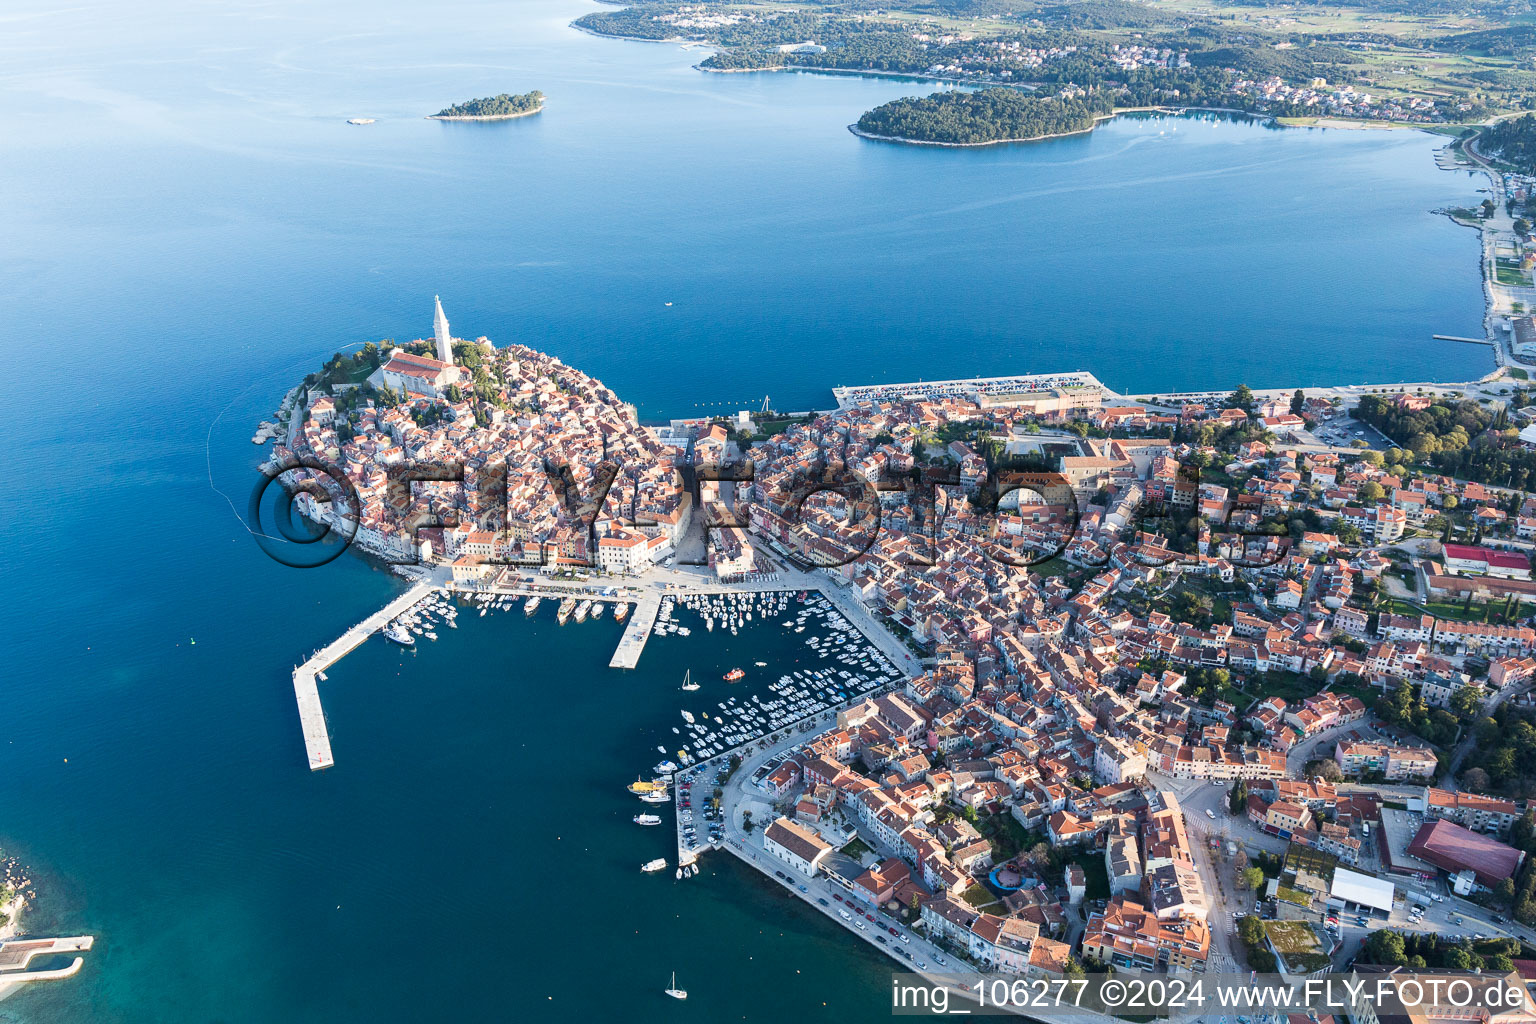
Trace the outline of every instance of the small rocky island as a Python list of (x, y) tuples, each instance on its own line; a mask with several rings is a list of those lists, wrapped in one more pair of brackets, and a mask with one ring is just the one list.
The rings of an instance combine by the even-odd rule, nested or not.
[(542, 111), (546, 99), (542, 92), (535, 90), (518, 95), (504, 93), (496, 96), (471, 100), (448, 107), (433, 115), (429, 115), (429, 119), (473, 121), (485, 121), (511, 119), (536, 114)]

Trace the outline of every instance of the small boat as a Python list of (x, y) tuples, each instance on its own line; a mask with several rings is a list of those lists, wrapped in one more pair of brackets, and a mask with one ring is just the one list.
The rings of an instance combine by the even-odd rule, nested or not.
[(646, 813), (634, 816), (632, 820), (637, 824), (644, 826), (655, 826), (660, 824), (662, 820), (659, 815)]
[(734, 682), (744, 677), (746, 672), (738, 667), (731, 670), (725, 674), (723, 678), (729, 682)]
[(690, 724), (694, 724), (695, 718), (693, 714), (686, 710), (682, 710), (681, 714), (685, 721)]
[(531, 596), (525, 604), (525, 615), (532, 615), (538, 608), (542, 600), (539, 596)]
[(346, 123), (350, 125), (367, 125), (375, 123), (376, 119), (363, 117), (356, 118), (349, 118)]
[[(685, 681), (680, 688), (684, 691), (692, 692), (699, 690), (699, 684), (695, 684), (691, 682), (691, 670), (685, 671)], [(688, 720), (693, 721), (690, 717)], [(684, 717), (688, 717), (686, 713)]]
[(629, 607), (626, 603), (620, 602), (614, 606), (613, 616), (615, 621), (622, 621), (628, 614)]
[(642, 802), (657, 804), (670, 802), (670, 795), (663, 789), (643, 794), (639, 797)]
[(670, 760), (663, 760), (656, 765), (653, 770), (658, 775), (670, 775), (676, 772), (678, 766)]
[(665, 994), (675, 999), (682, 1000), (686, 1000), (688, 996), (686, 991), (676, 987), (675, 970), (672, 974), (672, 978), (670, 987), (664, 990)]
[(391, 622), (383, 631), (383, 635), (386, 639), (403, 646), (412, 647), (415, 643), (414, 637), (399, 622)]
[(662, 870), (667, 866), (666, 859), (658, 858), (647, 862), (640, 867), (643, 872), (654, 872)]
[(755, 664), (756, 667), (766, 667), (767, 663), (763, 661), (756, 661)]

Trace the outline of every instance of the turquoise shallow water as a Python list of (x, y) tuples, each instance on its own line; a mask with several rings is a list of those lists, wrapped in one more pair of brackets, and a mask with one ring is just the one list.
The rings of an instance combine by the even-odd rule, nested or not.
[[(411, 659), (372, 643), (338, 666), (324, 692), (340, 763), (320, 776), (305, 772), (289, 667), (396, 592), (392, 578), (354, 557), (303, 573), (267, 561), (235, 518), (254, 480), (250, 428), (305, 369), (344, 344), (428, 331), (431, 294), (441, 293), (457, 333), (536, 344), (601, 377), (655, 418), (773, 398), (783, 409), (826, 405), (833, 383), (1084, 367), (1122, 388), (1466, 378), (1489, 368), (1485, 350), (1429, 340), (1478, 330), (1475, 238), (1427, 210), (1468, 201), (1477, 182), (1435, 170), (1425, 134), (1276, 130), (1209, 119), (1122, 119), (1087, 137), (973, 153), (868, 144), (843, 130), (864, 109), (914, 88), (896, 81), (802, 75), (699, 75), (696, 51), (585, 37), (565, 25), (592, 6), (571, 0), (435, 5), (101, 6), (54, 11), (25, 1), (8, 9), (0, 84), (0, 294), (7, 316), (10, 399), (0, 433), (12, 470), (0, 496), (0, 597), (12, 624), (0, 686), (0, 837), (46, 880), (35, 928), (95, 932), (101, 944), (78, 979), (0, 1003), (0, 1018), (36, 1022), (575, 1019), (585, 1010), (646, 1020), (883, 1019), (886, 964), (724, 860), (695, 883), (640, 886), (633, 868), (665, 840), (632, 827), (622, 782), (653, 753), (683, 669), (723, 665), (722, 637), (667, 638), (629, 675), (606, 670), (617, 627), (479, 618)], [(545, 115), (501, 125), (445, 125), (418, 117), (456, 99), (538, 87), (551, 96)], [(794, 656), (744, 634), (732, 664)], [(674, 966), (693, 996), (684, 1008), (655, 995)]]

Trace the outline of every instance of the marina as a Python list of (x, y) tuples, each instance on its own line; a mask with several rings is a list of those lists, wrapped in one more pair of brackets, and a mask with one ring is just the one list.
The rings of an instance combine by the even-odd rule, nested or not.
[[(720, 633), (735, 636), (755, 622), (760, 628), (776, 624), (801, 653), (764, 685), (761, 674), (733, 668), (712, 689), (752, 686), (756, 692), (738, 691), (709, 703), (705, 695), (694, 706), (679, 708), (680, 724), (670, 727), (676, 749), (657, 747), (670, 756), (652, 768), (658, 780), (630, 786), (631, 792), (648, 802), (662, 802), (653, 787), (671, 785), (675, 813), (678, 881), (696, 874), (699, 855), (723, 842), (724, 821), (713, 792), (727, 781), (742, 758), (784, 737), (826, 725), (838, 712), (903, 680), (903, 672), (822, 593), (782, 591), (669, 595), (660, 600), (652, 633), (660, 637), (693, 635), (701, 623), (706, 634)], [(692, 698), (703, 690), (690, 669), (680, 689)], [(767, 661), (752, 661), (755, 669), (770, 667)]]
[(422, 581), (411, 586), (406, 592), (354, 626), (330, 644), (316, 652), (302, 665), (294, 669), (293, 682), (308, 761), (311, 770), (318, 770), (332, 766), (334, 762), (328, 730), (318, 691), (317, 679), (325, 670), (402, 613), (413, 607), (437, 587), (432, 581)]

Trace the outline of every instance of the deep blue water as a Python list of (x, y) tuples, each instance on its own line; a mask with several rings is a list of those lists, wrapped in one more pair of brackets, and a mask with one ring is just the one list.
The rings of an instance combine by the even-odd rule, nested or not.
[[(606, 670), (612, 623), (582, 626), (588, 645), (516, 619), (479, 621), (412, 659), (373, 644), (343, 662), (324, 689), (339, 765), (318, 777), (305, 771), (288, 670), (397, 589), (390, 578), (354, 556), (306, 573), (267, 561), (234, 516), (254, 480), (250, 430), (303, 371), (345, 344), (426, 333), (438, 292), (459, 334), (544, 347), (608, 381), (652, 418), (755, 403), (768, 393), (781, 409), (826, 405), (830, 384), (1081, 367), (1124, 389), (1470, 378), (1491, 368), (1486, 350), (1429, 340), (1479, 330), (1476, 239), (1428, 210), (1474, 200), (1472, 179), (1435, 170), (1432, 136), (1393, 132), (1291, 131), (1192, 119), (1117, 120), (1092, 135), (1038, 145), (961, 152), (869, 144), (843, 130), (863, 109), (914, 89), (896, 81), (803, 75), (700, 75), (697, 51), (588, 37), (565, 26), (593, 6), (571, 0), (449, 5), (101, 4), (59, 10), (22, 0), (0, 16), (0, 306), (6, 309), (8, 404), (0, 435), (12, 471), (0, 498), (0, 601), (11, 627), (0, 685), (0, 840), (44, 875), (45, 897), (32, 926), (100, 936), (80, 978), (0, 1003), (0, 1018), (34, 1021), (580, 1020), (575, 999), (609, 1019), (883, 1019), (885, 964), (722, 860), (697, 883), (639, 888), (633, 868), (659, 839), (631, 827), (619, 785), (655, 751), (648, 732), (675, 713), (675, 678), (716, 658), (709, 638), (669, 639), (626, 676)], [(457, 100), (536, 87), (551, 97), (541, 116), (497, 125), (444, 125), (418, 116)], [(695, 999), (664, 1007), (654, 991), (675, 966)]]

